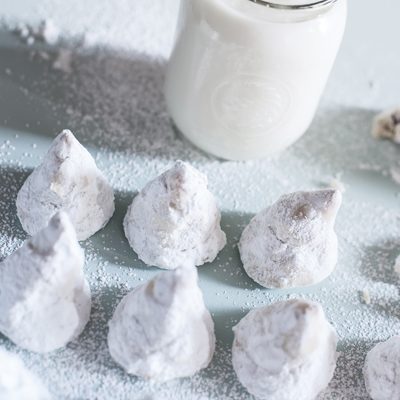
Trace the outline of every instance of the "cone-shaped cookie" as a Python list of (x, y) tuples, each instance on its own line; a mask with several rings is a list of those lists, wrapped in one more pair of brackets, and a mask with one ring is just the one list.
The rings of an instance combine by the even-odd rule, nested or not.
[(17, 196), (17, 210), (19, 218), (24, 229), (28, 234), (33, 235), (46, 226), (53, 215), (58, 211), (63, 211), (68, 214), (75, 229), (79, 240), (85, 240), (99, 230), (104, 227), (113, 214), (114, 210), (114, 196), (113, 191), (102, 173), (97, 167), (94, 160), (90, 154), (78, 141), (70, 131), (64, 130), (54, 140), (41, 165), (37, 167), (24, 183)]
[(0, 331), (16, 344), (28, 350), (41, 353), (48, 352), (62, 347), (75, 338), (81, 333), (89, 319), (91, 304), (90, 289), (83, 273), (84, 254), (77, 241), (75, 231), (66, 213), (58, 213), (50, 221), (49, 225), (24, 243), (22, 247), (0, 264)]
[(366, 389), (372, 400), (392, 400), (400, 398), (400, 336), (394, 336), (387, 340), (387, 341), (376, 344), (367, 354), (363, 371), (364, 375)]
[(50, 394), (37, 377), (28, 370), (17, 356), (0, 348), (0, 400), (50, 400)]
[(331, 274), (337, 263), (338, 249), (337, 237), (334, 231), (334, 224), (342, 197), (340, 191), (331, 189), (307, 192), (296, 192), (282, 196), (277, 202), (255, 216), (244, 230), (239, 243), (240, 256), (247, 274), (258, 283), (267, 288), (288, 288), (312, 285), (321, 281)]
[(234, 368), (240, 382), (246, 387), (248, 391), (259, 399), (272, 400), (311, 400), (316, 399), (318, 394), (327, 387), (333, 376), (336, 365), (336, 354), (337, 336), (335, 330), (328, 322), (320, 305), (306, 300), (290, 300), (250, 311), (234, 328), (235, 337), (232, 350), (232, 359)]
[(211, 316), (204, 304), (202, 294), (197, 283), (197, 272), (195, 267), (177, 269), (173, 271), (161, 273), (147, 283), (136, 288), (122, 299), (115, 312), (109, 324), (108, 344), (110, 353), (114, 360), (124, 368), (128, 373), (147, 379), (159, 381), (164, 381), (176, 378), (191, 376), (208, 365), (212, 358), (215, 345), (214, 326)]
[(220, 226), (220, 214), (214, 197), (208, 189), (206, 176), (201, 173), (186, 163), (179, 161), (173, 167), (149, 183), (145, 187), (133, 200), (124, 220), (124, 227), (126, 236), (132, 248), (146, 264), (166, 269), (174, 269), (180, 267), (189, 267), (198, 266), (214, 260), (218, 253), (226, 245), (226, 237)]

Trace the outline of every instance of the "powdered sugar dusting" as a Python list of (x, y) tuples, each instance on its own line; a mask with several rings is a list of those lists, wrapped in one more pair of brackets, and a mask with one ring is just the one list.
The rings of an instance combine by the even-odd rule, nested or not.
[(215, 344), (214, 325), (209, 312), (204, 305), (202, 294), (197, 285), (197, 270), (193, 266), (177, 269), (173, 272), (161, 273), (145, 284), (137, 287), (121, 300), (109, 323), (108, 346), (112, 358), (128, 372), (133, 375), (159, 382), (163, 382), (181, 377), (190, 377), (208, 366), (214, 354)]
[(235, 370), (239, 379), (247, 389), (259, 399), (274, 400), (285, 400), (315, 399), (319, 393), (327, 387), (333, 376), (336, 365), (337, 334), (327, 321), (320, 305), (309, 301), (291, 300), (252, 310), (234, 328), (235, 337), (232, 349), (232, 359)]
[[(384, 65), (375, 57), (376, 71), (365, 70), (364, 65), (371, 65), (370, 49), (351, 36), (345, 43), (342, 54), (315, 121), (305, 137), (282, 155), (266, 160), (243, 162), (220, 161), (195, 149), (180, 137), (171, 124), (165, 106), (162, 90), (165, 61), (160, 56), (168, 54), (171, 36), (163, 39), (140, 41), (140, 36), (135, 36), (129, 54), (113, 50), (77, 49), (65, 42), (53, 49), (41, 45), (25, 46), (13, 35), (6, 36), (0, 48), (0, 91), (7, 91), (7, 96), (0, 96), (0, 194), (0, 258), (4, 258), (21, 245), (26, 236), (16, 218), (15, 199), (18, 191), (30, 171), (38, 165), (55, 135), (64, 127), (73, 130), (80, 142), (87, 147), (116, 192), (116, 212), (106, 228), (84, 243), (86, 258), (85, 271), (92, 289), (93, 310), (89, 324), (81, 336), (65, 348), (45, 357), (20, 350), (1, 336), (0, 344), (18, 353), (28, 367), (40, 377), (57, 398), (129, 399), (134, 394), (139, 399), (251, 399), (238, 382), (232, 369), (230, 348), (233, 337), (231, 329), (250, 308), (292, 298), (307, 298), (321, 303), (329, 320), (338, 332), (340, 357), (333, 381), (320, 398), (324, 400), (367, 399), (362, 376), (362, 367), (366, 353), (376, 342), (385, 340), (400, 330), (398, 276), (393, 270), (394, 261), (400, 251), (400, 191), (389, 171), (398, 164), (399, 147), (387, 141), (376, 141), (369, 133), (377, 109), (385, 109), (400, 91), (395, 86), (400, 61), (394, 52), (386, 54)], [(132, 251), (123, 235), (122, 220), (134, 194), (148, 182), (173, 165), (176, 159), (187, 161), (207, 175), (210, 189), (222, 210), (222, 229), (227, 233), (228, 243), (212, 264), (205, 265), (198, 271), (205, 301), (215, 320), (217, 347), (211, 367), (192, 378), (169, 382), (164, 385), (152, 385), (125, 374), (110, 358), (106, 345), (107, 323), (120, 299), (132, 288), (154, 276), (158, 270), (144, 266)], [(336, 226), (339, 242), (339, 261), (335, 271), (328, 280), (317, 286), (305, 289), (274, 291), (264, 290), (250, 280), (242, 269), (236, 246), (243, 229), (254, 215), (285, 193), (324, 187), (338, 174), (347, 189)], [(71, 51), (70, 73), (54, 68), (54, 62), (63, 48)], [(359, 293), (365, 290), (369, 292), (372, 304), (362, 304)], [(367, 38), (371, 27), (359, 25), (368, 19), (362, 18), (357, 25)], [(41, 14), (40, 21), (47, 18), (54, 6)], [(375, 12), (375, 3), (366, 0), (363, 12), (371, 5)], [(345, 58), (356, 60), (360, 65), (350, 65)], [(357, 72), (355, 79), (348, 82), (354, 68)], [(392, 64), (393, 76), (384, 68)], [(376, 51), (385, 51), (380, 41)], [(149, 25), (148, 16), (142, 22)], [(347, 106), (338, 106), (335, 100)]]
[(124, 228), (125, 234), (130, 244), (141, 260), (147, 264), (166, 269), (175, 269), (181, 267), (187, 267), (200, 266), (215, 259), (218, 253), (226, 244), (225, 234), (220, 228), (220, 222), (221, 216), (213, 196), (207, 189), (207, 177), (187, 163), (177, 161), (173, 167), (147, 184), (133, 200), (124, 219)]
[(239, 244), (239, 249), (244, 268), (250, 277), (263, 286), (269, 288), (292, 288), (312, 285), (320, 282), (330, 275), (337, 263), (338, 245), (337, 237), (334, 231), (334, 222), (342, 200), (341, 191), (330, 189), (316, 191), (291, 193), (280, 197), (275, 203), (256, 215), (242, 233)]

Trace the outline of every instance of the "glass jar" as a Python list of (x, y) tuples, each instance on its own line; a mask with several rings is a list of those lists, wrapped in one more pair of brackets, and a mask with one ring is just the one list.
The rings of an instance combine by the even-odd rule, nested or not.
[(276, 0), (272, 3), (264, 0), (182, 0), (177, 38), (167, 69), (165, 92), (169, 112), (179, 130), (192, 142), (205, 151), (226, 159), (242, 160), (258, 158), (283, 150), (302, 136), (309, 126), (313, 118), (343, 37), (347, 12), (347, 0), (323, 0), (311, 2), (306, 0)]

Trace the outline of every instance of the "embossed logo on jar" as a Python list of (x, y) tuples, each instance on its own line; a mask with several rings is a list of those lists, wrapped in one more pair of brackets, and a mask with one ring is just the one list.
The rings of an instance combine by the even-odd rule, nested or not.
[(289, 110), (291, 101), (289, 85), (286, 84), (278, 78), (255, 76), (255, 75), (242, 74), (220, 84), (215, 90), (212, 97), (212, 106), (215, 116), (223, 126), (234, 132), (238, 135), (244, 137), (264, 135), (270, 130), (280, 124), (284, 119)]

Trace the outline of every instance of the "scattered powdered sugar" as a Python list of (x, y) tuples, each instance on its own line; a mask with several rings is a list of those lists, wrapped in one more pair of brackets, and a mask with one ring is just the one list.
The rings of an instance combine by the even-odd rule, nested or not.
[(46, 19), (41, 22), (38, 26), (33, 26), (26, 24), (22, 23), (18, 23), (14, 29), (15, 33), (20, 37), (22, 41), (29, 45), (33, 45), (37, 41), (43, 42), (50, 45), (55, 45), (59, 41), (60, 37), (59, 38), (60, 33), (59, 30), (51, 19)]
[[(18, 191), (31, 171), (40, 164), (53, 138), (63, 127), (73, 130), (80, 142), (88, 147), (116, 193), (116, 212), (107, 227), (84, 243), (86, 260), (85, 272), (92, 290), (93, 303), (91, 319), (82, 335), (65, 348), (44, 357), (15, 347), (4, 337), (0, 337), (0, 344), (19, 354), (28, 368), (38, 375), (57, 399), (98, 398), (130, 399), (133, 394), (140, 400), (221, 399), (251, 399), (237, 380), (231, 361), (232, 328), (250, 309), (289, 299), (304, 298), (321, 303), (329, 320), (338, 332), (340, 353), (334, 377), (328, 388), (319, 398), (325, 400), (366, 400), (362, 369), (367, 351), (378, 341), (383, 341), (400, 331), (398, 276), (393, 270), (394, 261), (400, 250), (400, 206), (399, 187), (390, 176), (390, 169), (398, 164), (399, 148), (389, 141), (378, 141), (370, 136), (370, 128), (377, 109), (383, 109), (399, 90), (395, 90), (396, 79), (390, 79), (378, 66), (372, 78), (362, 66), (370, 63), (371, 49), (357, 41), (344, 45), (343, 55), (351, 54), (353, 62), (360, 62), (360, 68), (340, 59), (317, 116), (307, 135), (281, 155), (265, 160), (243, 162), (221, 161), (196, 150), (178, 134), (169, 120), (163, 96), (164, 55), (169, 54), (173, 28), (168, 26), (173, 19), (170, 2), (144, 2), (120, 1), (117, 8), (113, 2), (93, 1), (94, 13), (88, 13), (86, 3), (75, 0), (76, 13), (67, 13), (63, 23), (54, 1), (46, 0), (37, 5), (42, 11), (40, 21), (51, 17), (63, 36), (67, 24), (72, 37), (85, 30), (86, 43), (106, 43), (109, 49), (81, 49), (64, 42), (60, 48), (24, 47), (11, 34), (8, 41), (16, 47), (0, 47), (0, 90), (7, 90), (7, 96), (0, 96), (0, 165), (0, 259), (4, 258), (20, 247), (26, 237), (16, 215), (15, 201)], [(210, 189), (222, 211), (221, 225), (227, 236), (228, 243), (213, 263), (198, 269), (206, 306), (214, 317), (217, 341), (215, 354), (210, 366), (190, 379), (174, 380), (161, 385), (149, 383), (128, 375), (112, 361), (107, 348), (107, 324), (121, 299), (130, 290), (152, 278), (158, 271), (143, 264), (132, 251), (123, 233), (122, 221), (135, 193), (170, 167), (178, 158), (188, 162), (207, 175)], [(327, 178), (336, 176), (339, 170), (347, 189), (335, 227), (339, 240), (339, 258), (337, 267), (331, 276), (320, 285), (304, 289), (268, 291), (255, 284), (243, 271), (236, 246), (243, 230), (253, 216), (284, 193), (326, 186)], [(67, 71), (53, 67), (62, 49), (69, 51)], [(368, 290), (373, 301), (370, 305), (362, 304), (359, 289)], [(107, 34), (120, 39), (120, 45), (131, 50), (127, 52), (118, 52)], [(385, 66), (390, 62), (397, 75), (398, 58), (385, 53)], [(126, 25), (116, 23), (116, 13), (129, 15)], [(353, 67), (359, 72), (351, 82), (346, 78), (354, 73)], [(165, 13), (159, 24), (151, 23)], [(373, 78), (376, 84), (372, 90), (369, 82)]]
[[(29, 31), (41, 33), (39, 39), (53, 43), (55, 37), (70, 41), (79, 41), (84, 43), (86, 47), (94, 47), (98, 46), (129, 50), (133, 49), (153, 55), (164, 56), (168, 55), (172, 44), (180, 1), (176, 0), (146, 2), (126, 0), (116, 0), (112, 2), (105, 0), (94, 0), (84, 3), (80, 0), (71, 0), (67, 3), (53, 0), (43, 0), (39, 2), (30, 2), (16, 0), (3, 3), (0, 21), (11, 29), (18, 27), (23, 27)], [(32, 39), (31, 44), (37, 39), (31, 34)]]
[(39, 26), (38, 35), (44, 42), (51, 45), (55, 45), (58, 41), (60, 37), (60, 32), (58, 28), (55, 24), (51, 19), (45, 19)]

